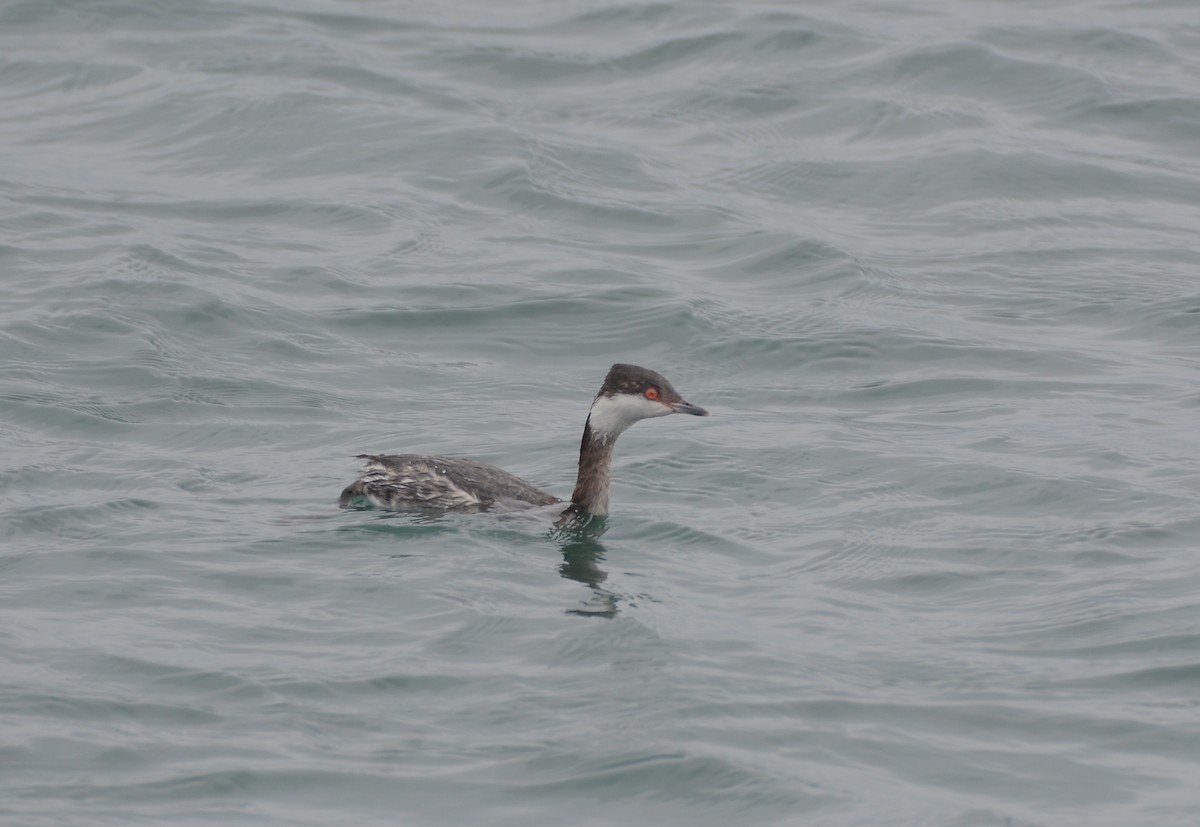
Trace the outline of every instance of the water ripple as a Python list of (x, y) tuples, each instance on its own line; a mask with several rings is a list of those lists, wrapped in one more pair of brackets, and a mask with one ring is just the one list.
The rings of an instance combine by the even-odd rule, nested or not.
[[(7, 294), (0, 308), (0, 537), (0, 715), (5, 725), (4, 815), (16, 824), (363, 824), (480, 822), (1044, 825), (1190, 825), (1195, 822), (1198, 474), (1196, 230), (1200, 201), (1193, 7), (1176, 2), (1012, 9), (978, 1), (807, 5), (712, 3), (428, 4), (17, 1), (0, 8), (0, 134), (0, 252)], [(362, 450), (431, 451), (489, 460), (566, 495), (574, 479), (581, 426), (608, 365), (622, 360), (657, 368), (713, 416), (638, 423), (616, 446), (612, 515), (579, 531), (554, 531), (552, 512), (437, 515), (338, 510), (335, 499)]]

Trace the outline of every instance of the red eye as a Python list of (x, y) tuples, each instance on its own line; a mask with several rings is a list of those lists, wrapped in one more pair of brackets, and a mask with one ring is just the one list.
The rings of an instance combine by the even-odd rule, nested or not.
[(645, 397), (650, 400), (658, 400), (660, 393), (655, 387), (651, 387), (646, 389), (644, 393)]

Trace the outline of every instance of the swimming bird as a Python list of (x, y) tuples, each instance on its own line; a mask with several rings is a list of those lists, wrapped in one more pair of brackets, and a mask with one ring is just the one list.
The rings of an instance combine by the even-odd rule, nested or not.
[[(519, 507), (547, 506), (563, 500), (498, 467), (466, 459), (408, 454), (392, 455), (363, 454), (364, 469), (358, 479), (343, 490), (338, 505), (347, 509), (361, 499), (385, 509), (481, 510), (496, 504)], [(579, 455), (577, 481), (563, 517), (574, 515), (604, 516), (608, 513), (614, 444), (621, 433), (639, 420), (679, 413), (707, 417), (708, 411), (684, 400), (668, 381), (656, 371), (628, 364), (613, 364), (592, 403), (584, 426)]]

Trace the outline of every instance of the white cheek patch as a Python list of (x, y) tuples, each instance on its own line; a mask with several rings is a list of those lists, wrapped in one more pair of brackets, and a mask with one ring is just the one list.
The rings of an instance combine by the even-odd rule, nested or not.
[(610, 437), (617, 436), (632, 424), (642, 419), (672, 414), (672, 409), (661, 403), (638, 396), (626, 394), (619, 394), (612, 396), (600, 396), (593, 403), (590, 413), (590, 425), (593, 430)]

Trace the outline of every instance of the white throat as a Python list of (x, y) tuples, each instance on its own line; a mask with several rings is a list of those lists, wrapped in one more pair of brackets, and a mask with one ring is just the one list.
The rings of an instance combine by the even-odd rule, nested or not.
[(647, 399), (642, 395), (622, 394), (615, 394), (611, 396), (597, 396), (590, 409), (589, 420), (592, 433), (605, 441), (611, 441), (631, 425), (642, 419), (672, 414), (671, 408), (659, 402)]

